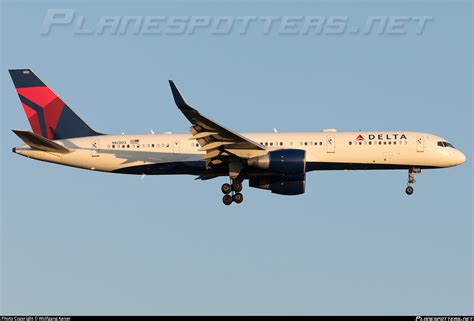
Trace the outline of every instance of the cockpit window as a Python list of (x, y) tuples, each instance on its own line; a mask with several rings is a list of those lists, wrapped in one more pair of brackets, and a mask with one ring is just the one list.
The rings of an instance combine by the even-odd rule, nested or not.
[(439, 141), (438, 140), (437, 145), (443, 147), (448, 147), (455, 148), (451, 143), (444, 141)]

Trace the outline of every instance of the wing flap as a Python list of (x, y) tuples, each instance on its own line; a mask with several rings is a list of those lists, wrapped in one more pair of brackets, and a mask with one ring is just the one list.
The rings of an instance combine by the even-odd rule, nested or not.
[(189, 138), (189, 140), (204, 138), (218, 134), (218, 132), (209, 132), (203, 131), (205, 132), (198, 132)]
[(209, 143), (200, 148), (199, 151), (206, 151), (216, 149), (222, 146), (230, 145), (234, 144), (232, 142), (220, 141), (215, 141), (210, 143)]

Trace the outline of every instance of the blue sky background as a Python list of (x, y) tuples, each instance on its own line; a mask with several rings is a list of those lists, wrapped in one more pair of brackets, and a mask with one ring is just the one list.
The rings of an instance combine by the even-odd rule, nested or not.
[[(245, 1), (111, 2), (2, 1), (1, 136), (1, 314), (473, 314), (472, 173), (472, 5), (470, 1), (359, 1), (296, 1)], [(239, 206), (223, 207), (220, 188), (224, 178), (202, 182), (187, 176), (140, 177), (91, 172), (34, 161), (11, 153), (11, 148), (21, 143), (10, 129), (30, 129), (8, 74), (7, 68), (31, 68), (83, 118), (95, 129), (107, 133), (187, 132), (189, 126), (172, 101), (167, 79), (174, 79), (189, 102), (211, 118), (237, 131), (317, 131), (327, 127), (342, 130), (420, 130), (443, 136), (469, 157), (464, 165), (449, 169), (425, 171), (418, 176), (413, 197), (404, 194), (406, 171), (314, 172), (308, 175), (307, 192), (303, 196), (285, 197), (245, 187), (245, 202)], [(369, 15), (418, 15), (434, 17), (421, 37), (412, 31), (405, 35), (338, 35), (334, 36), (266, 35), (255, 30), (246, 35), (215, 36), (204, 32), (182, 36), (151, 35), (101, 36), (74, 36), (71, 26), (57, 27), (47, 37), (39, 34), (47, 9), (73, 9), (93, 26), (101, 15), (326, 15), (348, 16), (353, 24), (363, 25)]]

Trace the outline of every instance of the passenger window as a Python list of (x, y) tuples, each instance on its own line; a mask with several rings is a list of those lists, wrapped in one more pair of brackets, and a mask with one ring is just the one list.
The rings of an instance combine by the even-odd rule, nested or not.
[(353, 142), (349, 141), (349, 145), (352, 145), (352, 143)]
[(115, 145), (112, 145), (112, 148), (115, 148)]

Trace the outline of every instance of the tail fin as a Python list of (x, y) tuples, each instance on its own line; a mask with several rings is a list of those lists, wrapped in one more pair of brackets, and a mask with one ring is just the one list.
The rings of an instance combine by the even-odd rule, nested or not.
[(29, 69), (16, 69), (9, 71), (24, 110), (27, 116), (34, 133), (51, 140), (90, 136), (102, 135), (92, 129), (82, 120), (48, 87)]

